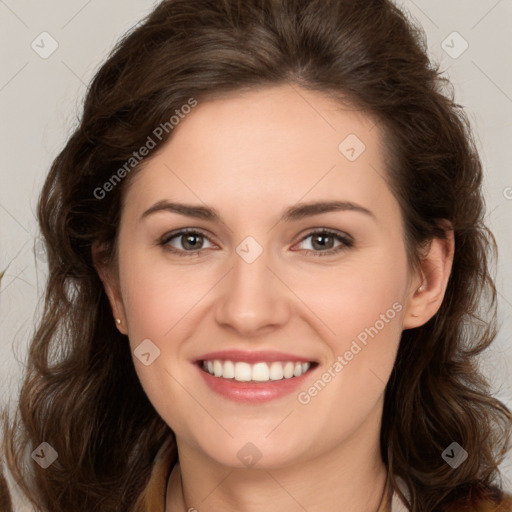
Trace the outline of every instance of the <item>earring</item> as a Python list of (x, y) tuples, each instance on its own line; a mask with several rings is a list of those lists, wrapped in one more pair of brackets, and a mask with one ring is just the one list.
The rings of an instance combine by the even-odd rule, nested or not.
[(115, 321), (117, 325), (120, 325), (121, 323), (121, 319), (117, 318), (116, 317)]

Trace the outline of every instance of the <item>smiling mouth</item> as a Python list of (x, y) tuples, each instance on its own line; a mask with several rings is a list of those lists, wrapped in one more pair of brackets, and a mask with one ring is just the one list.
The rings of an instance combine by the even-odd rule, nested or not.
[(259, 362), (252, 364), (247, 362), (213, 359), (215, 360), (204, 360), (198, 361), (199, 367), (207, 373), (215, 377), (240, 382), (264, 382), (279, 381), (299, 377), (312, 369), (319, 363), (306, 361), (302, 362), (283, 361), (263, 362)]

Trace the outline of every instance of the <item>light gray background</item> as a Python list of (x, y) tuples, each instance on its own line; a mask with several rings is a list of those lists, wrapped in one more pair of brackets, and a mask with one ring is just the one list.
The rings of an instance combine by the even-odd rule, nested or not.
[[(44, 255), (38, 250), (35, 211), (38, 194), (50, 165), (75, 125), (87, 84), (118, 38), (152, 9), (157, 2), (148, 0), (56, 0), (39, 2), (35, 0), (0, 0), (0, 49), (2, 60), (0, 79), (1, 134), (0, 239), (0, 271), (6, 271), (0, 286), (0, 348), (1, 404), (5, 403), (17, 391), (24, 360), (44, 282)], [(501, 329), (494, 346), (483, 355), (482, 366), (492, 383), (495, 394), (512, 409), (512, 230), (512, 120), (512, 0), (397, 0), (426, 30), (431, 58), (437, 62), (452, 81), (457, 101), (465, 107), (470, 117), (486, 171), (485, 191), (488, 205), (488, 224), (494, 232), (500, 249), (500, 260), (497, 268)], [(56, 51), (45, 60), (30, 46), (34, 40), (40, 53), (52, 47), (49, 37), (39, 35), (46, 30), (59, 45)], [(502, 466), (505, 489), (512, 490), (512, 453)], [(465, 46), (465, 40), (469, 47), (460, 55)]]

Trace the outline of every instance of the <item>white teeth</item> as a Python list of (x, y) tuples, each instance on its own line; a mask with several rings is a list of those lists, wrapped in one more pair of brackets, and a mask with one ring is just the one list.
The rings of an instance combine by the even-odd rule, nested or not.
[(215, 376), (218, 377), (222, 376), (223, 374), (223, 368), (222, 363), (218, 360), (214, 360), (213, 365), (213, 371)]
[(284, 377), (288, 379), (289, 378), (293, 377), (294, 371), (294, 363), (290, 362), (287, 362), (284, 367), (283, 374), (284, 372)]
[(261, 362), (263, 363), (258, 363), (256, 364), (252, 367), (251, 380), (263, 382), (269, 380), (269, 368), (266, 363)]
[(270, 367), (270, 379), (273, 380), (279, 380), (283, 379), (283, 367), (281, 363), (279, 362), (273, 362)]
[(215, 377), (221, 377), (227, 379), (232, 379), (242, 382), (250, 382), (248, 381), (262, 382), (275, 381), (300, 376), (310, 368), (310, 362), (274, 362), (270, 363), (260, 362), (254, 364), (250, 364), (246, 362), (239, 362), (215, 360), (203, 361), (203, 369)]
[(225, 361), (223, 366), (222, 375), (225, 378), (234, 378), (235, 376), (235, 366), (233, 362), (229, 361)]
[(243, 362), (237, 362), (235, 365), (235, 374), (234, 376), (235, 380), (240, 381), (250, 381), (251, 379), (251, 365), (247, 363)]

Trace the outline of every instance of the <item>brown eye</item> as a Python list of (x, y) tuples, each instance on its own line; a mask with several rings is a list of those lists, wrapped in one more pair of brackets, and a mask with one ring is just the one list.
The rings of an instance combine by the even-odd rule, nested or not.
[(181, 244), (184, 249), (197, 250), (200, 245), (204, 239), (202, 235), (196, 234), (188, 234), (184, 235), (180, 235), (181, 240)]
[[(307, 254), (312, 254), (316, 256), (332, 255), (353, 246), (353, 240), (347, 236), (340, 233), (328, 230), (318, 230), (310, 233), (303, 238), (302, 237), (301, 243), (311, 238), (310, 247), (305, 249)], [(334, 245), (338, 242), (337, 246)]]
[(199, 252), (205, 249), (204, 244), (206, 241), (210, 243), (207, 237), (201, 232), (194, 230), (183, 230), (166, 235), (158, 244), (174, 253), (185, 256), (194, 255), (198, 255)]

